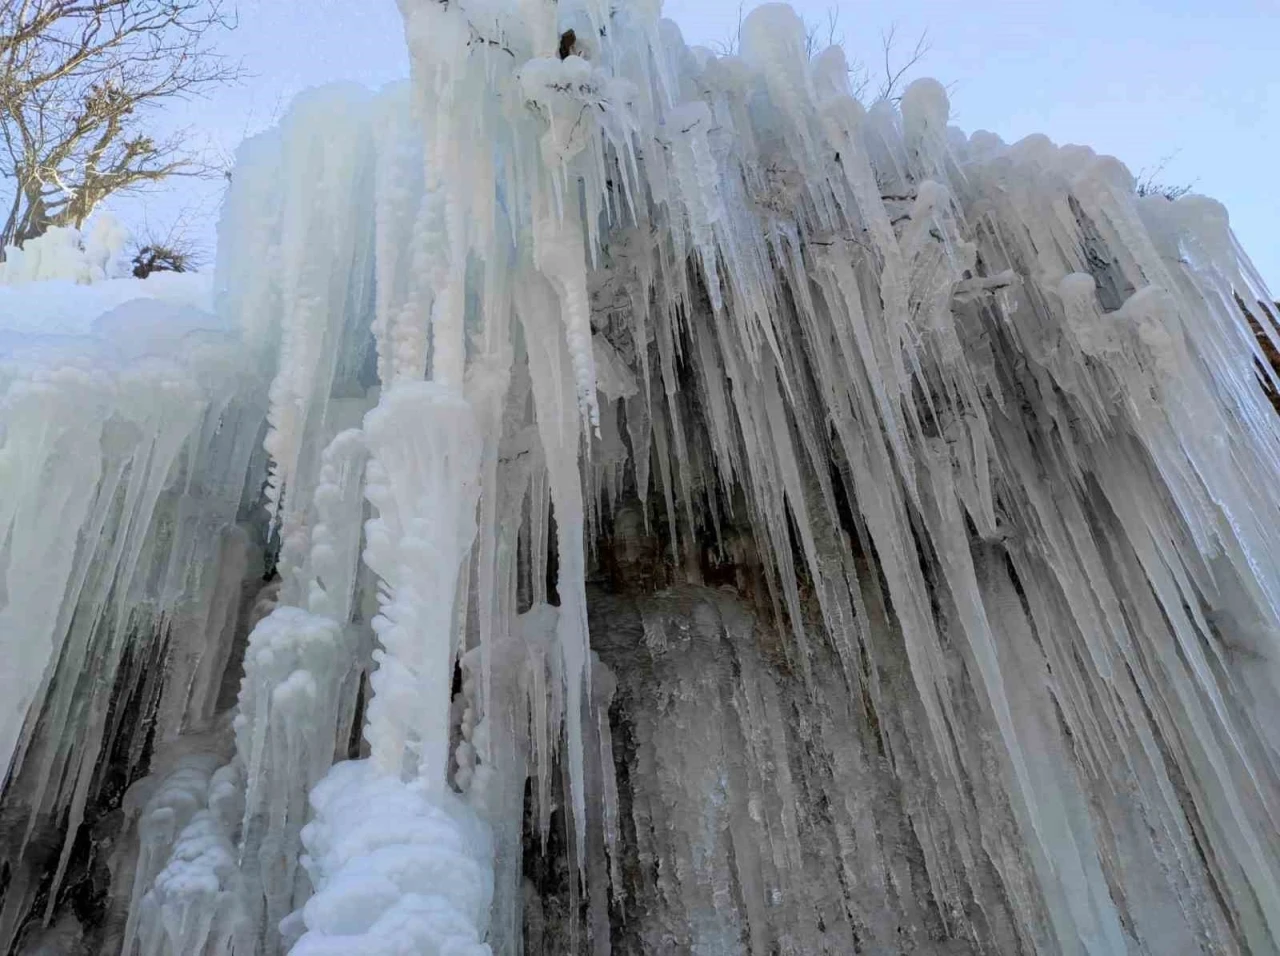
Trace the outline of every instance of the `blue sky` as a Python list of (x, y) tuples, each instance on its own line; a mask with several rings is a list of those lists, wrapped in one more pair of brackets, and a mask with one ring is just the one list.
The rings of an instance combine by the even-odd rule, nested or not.
[[(1161, 179), (1216, 197), (1228, 207), (1237, 234), (1275, 295), (1280, 295), (1280, 23), (1280, 0), (897, 0), (891, 2), (794, 0), (793, 5), (808, 21), (825, 22), (829, 8), (839, 10), (837, 29), (851, 58), (879, 65), (882, 32), (894, 25), (905, 49), (926, 29), (931, 49), (915, 75), (931, 75), (952, 86), (953, 121), (968, 131), (987, 128), (1011, 142), (1036, 131), (1120, 157), (1135, 173), (1167, 161)], [(348, 78), (376, 86), (407, 74), (399, 11), (393, 0), (240, 0), (240, 27), (225, 46), (231, 55), (241, 57), (253, 77), (240, 87), (188, 105), (177, 120), (207, 133), (220, 148), (230, 150), (245, 135), (269, 125), (298, 90), (331, 80)], [(738, 0), (667, 0), (663, 11), (680, 25), (688, 42), (711, 45), (732, 37), (738, 20)], [(196, 225), (216, 216), (216, 196), (185, 184), (145, 204), (148, 219), (160, 227), (183, 205)]]

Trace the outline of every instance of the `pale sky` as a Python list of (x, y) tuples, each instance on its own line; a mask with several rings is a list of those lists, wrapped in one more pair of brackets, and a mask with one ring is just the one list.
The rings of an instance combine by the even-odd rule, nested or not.
[[(850, 56), (879, 68), (881, 32), (896, 24), (904, 50), (926, 29), (931, 50), (914, 75), (931, 75), (952, 87), (953, 121), (967, 131), (987, 128), (1010, 142), (1037, 131), (1060, 143), (1081, 143), (1121, 158), (1135, 174), (1168, 160), (1160, 179), (1215, 197), (1228, 207), (1234, 229), (1275, 295), (1280, 290), (1280, 0), (900, 0), (878, 3), (867, 0), (792, 0), (805, 19), (825, 22), (828, 8), (839, 10), (838, 31)], [(231, 149), (244, 135), (269, 125), (298, 90), (343, 78), (376, 86), (408, 74), (395, 0), (240, 0), (240, 27), (225, 46), (254, 76), (240, 87), (192, 104), (180, 122), (208, 132), (222, 148)], [(687, 42), (714, 45), (732, 37), (738, 20), (738, 0), (667, 0), (663, 12), (681, 26)], [(197, 222), (216, 216), (216, 196), (182, 183), (171, 195), (147, 202), (148, 216), (158, 227), (183, 203)]]

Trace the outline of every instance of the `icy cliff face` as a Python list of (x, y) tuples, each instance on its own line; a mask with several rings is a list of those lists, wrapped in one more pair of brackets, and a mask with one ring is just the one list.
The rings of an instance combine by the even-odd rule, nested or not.
[[(0, 946), (14, 952), (182, 954), (605, 953), (1268, 953), (1280, 946), (1280, 645), (1280, 427), (1266, 395), (1279, 384), (1240, 307), (1266, 297), (1215, 202), (1142, 198), (1118, 161), (1034, 137), (1014, 145), (949, 127), (945, 90), (928, 80), (869, 110), (851, 96), (840, 50), (805, 58), (802, 26), (788, 7), (768, 4), (746, 19), (740, 58), (687, 48), (654, 3), (402, 0), (414, 77), (378, 94), (344, 86), (304, 95), (278, 129), (244, 145), (223, 216), (212, 311), (155, 300), (37, 337), (24, 315), (6, 316), (0, 347), (0, 757), (6, 768)], [(1254, 318), (1274, 348), (1271, 317)]]

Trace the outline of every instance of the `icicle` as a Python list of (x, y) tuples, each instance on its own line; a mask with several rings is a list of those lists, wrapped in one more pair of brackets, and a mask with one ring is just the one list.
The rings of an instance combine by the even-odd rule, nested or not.
[[(529, 272), (521, 283), (524, 293), (516, 304), (530, 352), (530, 370), (540, 433), (556, 520), (560, 608), (556, 630), (563, 667), (568, 745), (568, 764), (578, 864), (584, 859), (586, 819), (584, 717), (584, 692), (590, 685), (585, 586), (585, 515), (578, 463), (581, 431), (570, 349), (559, 332), (551, 286), (540, 274)], [(594, 381), (590, 392), (594, 403)]]
[(322, 779), (333, 758), (342, 685), (353, 655), (337, 622), (290, 607), (279, 607), (257, 624), (249, 638), (235, 724), (237, 757), (246, 781), (238, 860), (245, 886), (244, 904), (252, 915), (245, 916), (268, 951), (278, 950), (277, 926), (306, 899), (307, 891), (297, 867), (308, 792)]
[[(277, 258), (280, 270), (278, 279), (256, 299), (239, 300), (235, 316), (248, 324), (263, 310), (281, 309), (279, 366), (271, 388), (270, 430), (264, 442), (274, 462), (267, 496), (275, 521), (283, 520), (287, 494), (293, 511), (282, 532), (286, 541), (297, 532), (297, 524), (310, 501), (311, 487), (300, 485), (307, 431), (323, 421), (344, 328), (357, 297), (353, 293), (364, 280), (360, 266), (367, 255), (368, 235), (358, 220), (368, 206), (373, 177), (368, 172), (372, 153), (368, 122), (369, 95), (358, 88), (344, 87), (304, 97), (294, 106), (295, 121), (285, 125), (280, 151), (282, 164), (293, 171), (283, 198)], [(321, 264), (307, 255), (310, 248), (324, 248), (330, 260)], [(358, 184), (354, 190), (341, 188), (340, 183)], [(246, 270), (260, 268), (258, 263), (243, 266)]]
[(311, 533), (310, 572), (312, 579), (309, 589), (308, 610), (343, 626), (350, 620), (355, 594), (361, 536), (363, 504), (362, 483), (367, 457), (363, 433), (353, 429), (339, 433), (321, 455), (321, 468), (315, 495), (316, 523)]
[(587, 267), (580, 214), (576, 197), (570, 197), (559, 216), (545, 206), (539, 210), (534, 227), (535, 261), (539, 270), (551, 282), (559, 301), (559, 310), (575, 381), (578, 405), (584, 424), (597, 432), (599, 427), (599, 413), (596, 394), (596, 373), (586, 278)]
[(448, 706), (454, 654), (452, 630), (454, 601), (459, 570), (476, 534), (475, 514), (480, 450), (474, 415), (469, 405), (451, 389), (435, 383), (403, 383), (392, 388), (365, 420), (365, 437), (372, 456), (365, 493), (379, 514), (367, 524), (366, 562), (382, 579), (385, 590), (380, 615), (373, 624), (383, 649), (375, 656), (379, 666), (371, 678), (374, 695), (369, 706), (366, 732), (376, 765), (395, 778), (412, 766), (429, 791), (445, 787), (449, 737)]
[[(1274, 952), (1280, 937), (1280, 424), (1270, 352), (1280, 341), (1266, 293), (1212, 200), (1141, 197), (1119, 161), (1033, 135), (1014, 145), (950, 128), (946, 90), (931, 79), (864, 110), (838, 49), (810, 59), (800, 18), (781, 4), (764, 4), (743, 22), (741, 58), (688, 48), (655, 0), (401, 0), (413, 79), (376, 95), (343, 86), (305, 95), (279, 129), (245, 145), (223, 214), (214, 316), (105, 279), (114, 235), (54, 233), (3, 266), (9, 280), (66, 270), (90, 281), (92, 312), (51, 330), (5, 310), (44, 315), (35, 282), (0, 289), (0, 679), (7, 849), (0, 950), (117, 942), (66, 918), (70, 885), (91, 885), (121, 781), (145, 780), (125, 801), (137, 857), (115, 850), (111, 923), (142, 956), (552, 950), (815, 952)], [(232, 651), (248, 636), (232, 753), (223, 717)], [(370, 758), (331, 765), (363, 703)], [(669, 556), (648, 531), (652, 472), (662, 484)], [(278, 548), (279, 581), (258, 583)]]

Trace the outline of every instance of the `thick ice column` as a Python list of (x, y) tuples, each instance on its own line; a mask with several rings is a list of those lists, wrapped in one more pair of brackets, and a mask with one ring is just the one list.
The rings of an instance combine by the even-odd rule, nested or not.
[[(248, 142), (241, 152), (246, 175), (236, 179), (220, 224), (219, 303), (225, 315), (240, 325), (256, 357), (270, 355), (277, 346), (265, 445), (272, 457), (267, 496), (273, 518), (282, 525), (285, 537), (296, 536), (310, 504), (316, 456), (327, 439), (325, 421), (336, 371), (352, 324), (365, 322), (373, 235), (366, 218), (373, 203), (374, 159), (370, 93), (356, 86), (335, 85), (301, 96), (280, 128)], [(267, 317), (278, 317), (278, 326), (269, 325)], [(295, 553), (305, 558), (305, 547)]]
[(261, 621), (250, 635), (235, 721), (236, 752), (247, 785), (238, 856), (246, 892), (245, 909), (266, 952), (278, 952), (278, 925), (309, 894), (298, 865), (301, 829), (306, 819), (307, 794), (331, 766), (341, 690), (352, 658), (342, 629), (335, 621), (282, 605)]
[(314, 818), (303, 833), (308, 871), (317, 893), (287, 924), (287, 932), (302, 932), (291, 952), (297, 956), (359, 953), (483, 954), (493, 890), (492, 852), (488, 828), (447, 787), (451, 720), (450, 697), (455, 658), (454, 615), (461, 566), (474, 542), (482, 440), (471, 406), (446, 384), (401, 380), (395, 383), (365, 420), (364, 437), (370, 456), (365, 493), (378, 512), (366, 525), (366, 563), (382, 578), (381, 613), (372, 624), (380, 642), (365, 730), (372, 759), (337, 764), (310, 795)]
[(426, 369), (430, 330), (430, 279), (442, 254), (435, 244), (439, 233), (429, 227), (435, 199), (425, 194), (422, 131), (411, 108), (412, 86), (407, 81), (384, 92), (377, 103), (374, 132), (377, 148), (375, 175), (375, 314), (371, 324), (377, 350), (379, 379), (386, 384), (403, 374), (420, 379)]
[(559, 301), (559, 313), (572, 367), (580, 413), (584, 423), (598, 430), (599, 412), (596, 395), (596, 370), (592, 339), (590, 307), (587, 288), (587, 262), (579, 204), (575, 195), (567, 199), (562, 214), (557, 214), (543, 199), (534, 226), (534, 255), (538, 269), (550, 280)]
[(340, 625), (346, 625), (350, 621), (356, 594), (356, 580), (359, 570), (363, 507), (363, 479), (368, 457), (362, 433), (359, 429), (349, 429), (338, 434), (322, 454), (320, 473), (315, 495), (316, 523), (312, 530), (307, 601), (308, 609), (314, 614), (326, 617)]
[(508, 12), (501, 3), (474, 8), (464, 2), (446, 3), (400, 0), (424, 141), (425, 193), (415, 228), (415, 242), (426, 255), (418, 256), (415, 265), (426, 266), (426, 284), (430, 286), (431, 376), (434, 381), (461, 389), (467, 368), (466, 318), (469, 264), (473, 253), (486, 260), (493, 251), (499, 177), (508, 172), (496, 151), (496, 139), (502, 134), (493, 124), (493, 90), (503, 74), (514, 69), (515, 55), (507, 46)]
[[(556, 610), (542, 604), (511, 622), (509, 630), (497, 635), (489, 651), (491, 676), (482, 710), (477, 708), (481, 666), (480, 647), (469, 652), (463, 660), (464, 676), (463, 694), (470, 712), (463, 715), (463, 741), (458, 744), (455, 778), (469, 804), (482, 814), (493, 830), (494, 894), (490, 943), (497, 953), (519, 953), (522, 939), (522, 893), (526, 783), (534, 771), (550, 774), (552, 759), (546, 751), (548, 737), (547, 716), (551, 711), (547, 691)], [(532, 785), (534, 798), (541, 803), (548, 798), (550, 784), (543, 788), (541, 774)]]
[(383, 648), (374, 654), (379, 666), (371, 678), (373, 693), (365, 732), (376, 765), (396, 778), (408, 771), (434, 790), (445, 786), (449, 751), (449, 711), (454, 655), (452, 622), (460, 567), (475, 538), (481, 440), (471, 408), (458, 393), (435, 382), (400, 382), (365, 419), (365, 433), (371, 456), (366, 493), (379, 515), (367, 524), (366, 562), (384, 581), (381, 613), (373, 625)]

